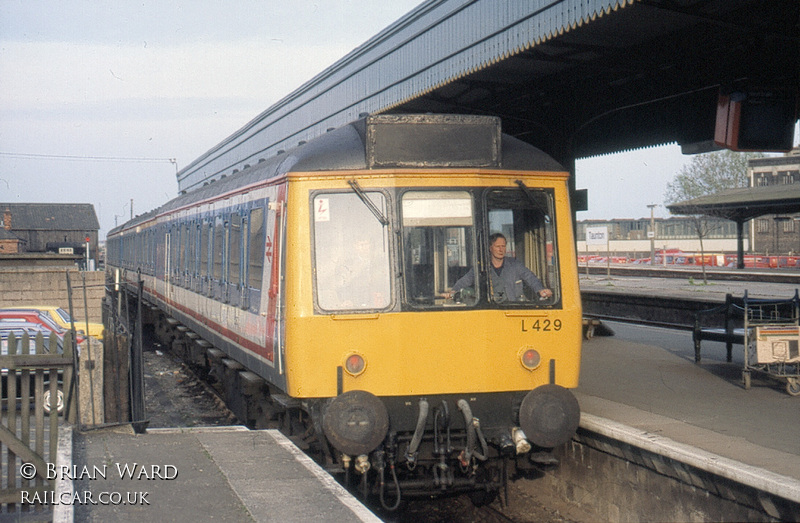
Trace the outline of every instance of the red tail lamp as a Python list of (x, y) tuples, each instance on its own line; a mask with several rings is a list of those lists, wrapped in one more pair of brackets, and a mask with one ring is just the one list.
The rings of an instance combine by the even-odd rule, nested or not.
[(541, 356), (537, 350), (530, 348), (526, 348), (521, 352), (520, 356), (521, 362), (524, 367), (529, 370), (534, 370), (540, 365), (541, 361)]
[(364, 359), (361, 355), (353, 353), (348, 355), (345, 360), (345, 364), (344, 367), (347, 373), (353, 376), (356, 376), (360, 374), (365, 370), (366, 364)]

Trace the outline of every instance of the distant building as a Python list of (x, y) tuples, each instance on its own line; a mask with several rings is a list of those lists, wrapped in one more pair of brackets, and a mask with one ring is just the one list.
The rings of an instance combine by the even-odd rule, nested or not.
[[(753, 239), (753, 248), (755, 252), (769, 254), (795, 254), (800, 253), (800, 214), (795, 214), (789, 215), (768, 215), (759, 217), (752, 220), (750, 226), (750, 234)], [(786, 185), (800, 183), (800, 148), (796, 148), (783, 156), (752, 159), (749, 161), (748, 174), (750, 181), (750, 186)]]
[[(576, 230), (578, 251), (582, 254), (586, 251), (586, 227), (605, 227), (608, 232), (609, 250), (616, 255), (634, 258), (649, 257), (651, 245), (650, 237), (651, 225), (651, 218), (632, 219), (584, 220), (577, 222)], [(699, 241), (693, 218), (689, 217), (672, 217), (668, 218), (654, 218), (654, 249), (679, 249), (685, 252), (701, 252)], [(708, 233), (703, 240), (703, 250), (707, 253), (736, 253), (736, 225), (733, 221), (710, 217), (707, 221)], [(594, 254), (606, 253), (606, 246), (591, 245), (588, 251)]]
[(0, 234), (0, 254), (50, 253), (71, 254), (85, 259), (88, 238), (90, 259), (97, 260), (99, 222), (92, 204), (17, 203), (0, 203), (0, 212), (2, 212), (2, 230)]

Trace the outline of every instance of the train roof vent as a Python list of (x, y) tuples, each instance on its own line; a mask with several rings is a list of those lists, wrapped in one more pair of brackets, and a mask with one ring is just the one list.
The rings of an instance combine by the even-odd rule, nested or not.
[(498, 117), (485, 116), (428, 114), (424, 115), (369, 115), (366, 120), (366, 155), (369, 168), (410, 167), (501, 167), (501, 125)]

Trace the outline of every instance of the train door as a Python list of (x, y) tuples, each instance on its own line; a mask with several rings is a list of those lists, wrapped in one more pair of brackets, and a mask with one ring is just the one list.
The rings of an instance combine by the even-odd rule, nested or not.
[(285, 200), (280, 200), (275, 214), (276, 226), (276, 241), (277, 247), (275, 251), (273, 265), (277, 267), (273, 271), (273, 279), (276, 283), (274, 297), (276, 309), (275, 314), (275, 326), (273, 340), (273, 351), (276, 356), (277, 370), (280, 375), (284, 375), (284, 349), (285, 319), (284, 315), (286, 300), (283, 283), (285, 278), (286, 224), (285, 218), (286, 210)]
[[(286, 186), (279, 186), (275, 197), (266, 199), (266, 208), (256, 207), (254, 216), (251, 212), (251, 237), (255, 248), (262, 247), (260, 254), (262, 262), (262, 288), (260, 292), (261, 303), (260, 309), (266, 317), (266, 346), (268, 357), (273, 363), (276, 374), (276, 380), (285, 386), (283, 344), (285, 323), (284, 319), (285, 299), (283, 284), (285, 274)], [(259, 234), (259, 222), (263, 216), (264, 235)], [(258, 269), (258, 265), (249, 268), (253, 271)]]
[(246, 311), (249, 307), (248, 294), (248, 268), (249, 226), (248, 215), (247, 211), (243, 211), (241, 215), (241, 236), (242, 238), (240, 278), (239, 295), (239, 306)]

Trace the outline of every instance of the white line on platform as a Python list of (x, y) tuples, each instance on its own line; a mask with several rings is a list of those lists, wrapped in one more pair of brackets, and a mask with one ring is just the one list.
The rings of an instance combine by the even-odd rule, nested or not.
[(273, 429), (269, 429), (264, 432), (269, 433), (276, 441), (280, 445), (292, 454), (296, 460), (306, 467), (310, 472), (316, 476), (325, 487), (329, 490), (362, 521), (369, 522), (380, 523), (381, 521), (377, 516), (370, 511), (337, 482), (315, 462), (305, 454), (278, 430)]

